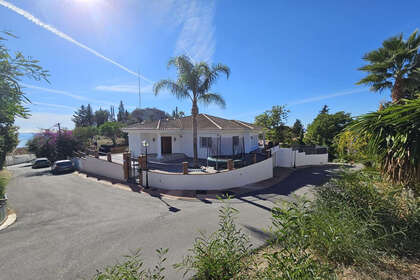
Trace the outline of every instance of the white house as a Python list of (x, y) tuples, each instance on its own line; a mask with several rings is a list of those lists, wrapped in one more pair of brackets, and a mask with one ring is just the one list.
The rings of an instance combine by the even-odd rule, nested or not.
[[(248, 153), (258, 148), (258, 136), (263, 133), (263, 129), (252, 124), (241, 121), (225, 119), (200, 113), (197, 117), (198, 137), (198, 158), (205, 158), (214, 155), (231, 155), (243, 153)], [(169, 119), (137, 123), (124, 128), (123, 131), (128, 133), (130, 153), (134, 156), (138, 156), (146, 151), (141, 142), (145, 140), (149, 143), (148, 154), (156, 154), (157, 158), (162, 158), (163, 155), (172, 154), (184, 154), (192, 158), (193, 152), (192, 117), (188, 116), (177, 119)]]

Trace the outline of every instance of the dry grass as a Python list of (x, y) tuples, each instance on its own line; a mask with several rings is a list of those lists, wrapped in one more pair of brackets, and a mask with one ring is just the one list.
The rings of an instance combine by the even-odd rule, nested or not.
[(388, 257), (386, 258), (381, 258), (378, 263), (379, 264), (370, 270), (364, 269), (363, 270), (357, 267), (351, 266), (345, 267), (341, 267), (337, 268), (338, 279), (343, 280), (386, 280), (390, 279), (409, 280), (420, 280), (420, 260), (396, 259)]
[[(107, 137), (101, 136), (99, 136), (97, 140), (98, 147), (100, 147), (102, 145), (111, 145), (113, 144), (111, 139)], [(121, 145), (125, 143), (125, 142), (124, 138), (117, 138), (117, 145)]]
[[(335, 271), (339, 280), (389, 280), (393, 279), (406, 280), (420, 280), (420, 260), (415, 260), (400, 258), (382, 257), (376, 266), (369, 269), (365, 267), (361, 268), (356, 266), (340, 266), (335, 269)], [(264, 254), (272, 254), (281, 250), (281, 248), (277, 246), (266, 246), (255, 252), (252, 256), (248, 257), (246, 261), (248, 262), (254, 263), (254, 269), (251, 271), (261, 271), (267, 268), (268, 264), (267, 260), (264, 256)], [(254, 275), (251, 272), (250, 276)]]

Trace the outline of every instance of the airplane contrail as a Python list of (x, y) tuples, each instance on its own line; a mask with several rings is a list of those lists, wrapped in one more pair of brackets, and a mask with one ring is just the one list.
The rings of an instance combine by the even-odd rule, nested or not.
[(0, 0), (0, 5), (1, 5), (7, 8), (24, 17), (28, 20), (45, 29), (66, 40), (78, 46), (79, 47), (84, 49), (98, 57), (108, 62), (113, 64), (123, 70), (127, 72), (148, 82), (153, 83), (153, 81), (137, 73), (107, 57), (87, 46), (74, 39), (68, 35), (60, 31), (54, 27), (50, 25), (43, 22), (39, 19), (28, 12), (4, 0)]
[(327, 95), (323, 95), (309, 98), (298, 100), (290, 103), (287, 105), (297, 105), (302, 104), (315, 102), (327, 99), (329, 99), (337, 97), (359, 93), (369, 91), (365, 88), (357, 88), (359, 89), (355, 89), (346, 91), (337, 92), (332, 94)]

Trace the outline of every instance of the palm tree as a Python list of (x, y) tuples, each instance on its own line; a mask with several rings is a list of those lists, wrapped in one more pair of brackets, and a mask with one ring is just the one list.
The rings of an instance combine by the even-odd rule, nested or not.
[(216, 64), (210, 67), (207, 63), (203, 62), (197, 63), (193, 63), (190, 58), (182, 54), (181, 56), (175, 57), (169, 60), (168, 67), (175, 66), (177, 70), (177, 80), (175, 81), (168, 79), (162, 80), (154, 84), (154, 92), (156, 96), (163, 88), (168, 89), (171, 93), (179, 99), (190, 99), (192, 103), (191, 116), (192, 114), (193, 147), (194, 167), (198, 166), (197, 139), (197, 127), (198, 103), (207, 104), (214, 103), (220, 105), (221, 107), (225, 107), (225, 102), (221, 95), (209, 92), (212, 86), (216, 81), (220, 73), (224, 73), (229, 79), (230, 69), (228, 66), (221, 64)]
[(355, 134), (367, 139), (367, 151), (369, 155), (379, 163), (379, 167), (385, 175), (394, 181), (409, 184), (420, 183), (420, 98), (411, 100), (405, 99), (403, 104), (394, 104), (383, 109), (377, 112), (368, 113), (360, 116), (351, 124), (346, 129)]
[(363, 84), (370, 85), (372, 91), (382, 91), (385, 89), (391, 89), (392, 102), (396, 102), (406, 97), (415, 77), (418, 73), (420, 65), (420, 55), (418, 52), (420, 45), (420, 37), (415, 30), (405, 41), (402, 34), (390, 38), (384, 41), (381, 48), (372, 51), (364, 55), (363, 59), (370, 63), (358, 69), (370, 73), (364, 78), (360, 80), (357, 84)]

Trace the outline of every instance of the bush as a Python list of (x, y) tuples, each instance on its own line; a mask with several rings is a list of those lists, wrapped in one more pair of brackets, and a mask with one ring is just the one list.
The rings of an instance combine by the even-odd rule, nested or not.
[(268, 280), (275, 280), (273, 279), (283, 280), (320, 279), (337, 279), (333, 271), (329, 266), (322, 264), (318, 261), (310, 254), (304, 250), (303, 250), (292, 247), (290, 248), (285, 248), (279, 251), (264, 254), (264, 259), (268, 262), (265, 268), (257, 270), (255, 279)]
[(369, 160), (367, 154), (367, 143), (366, 138), (362, 137), (359, 135), (355, 134), (348, 130), (343, 131), (334, 138), (333, 144), (337, 153), (338, 158), (346, 162), (350, 162), (354, 161), (361, 162), (368, 162)]
[(4, 198), (6, 191), (6, 185), (8, 181), (8, 179), (4, 173), (4, 171), (0, 172), (0, 199)]
[(18, 128), (14, 126), (4, 126), (0, 125), (0, 170), (2, 170), (4, 166), (6, 158), (7, 153), (9, 153), (13, 151), (16, 147), (18, 143)]
[(96, 127), (90, 126), (88, 127), (75, 127), (72, 132), (74, 139), (84, 146), (86, 146), (91, 142), (94, 137), (98, 135), (98, 130)]
[[(320, 189), (314, 202), (310, 204), (306, 201), (288, 202), (285, 208), (275, 208), (273, 212), (273, 232), (276, 238), (275, 242), (283, 248), (305, 252), (301, 257), (305, 260), (310, 257), (311, 252), (319, 260), (337, 265), (354, 265), (367, 268), (376, 265), (380, 256), (396, 254), (407, 257), (418, 257), (420, 250), (420, 212), (419, 199), (410, 191), (399, 185), (392, 185), (382, 180), (378, 172), (359, 171), (354, 173), (343, 173), (342, 177), (332, 181), (327, 185)], [(295, 258), (294, 251), (287, 256)]]
[(250, 254), (251, 245), (248, 238), (234, 223), (235, 215), (239, 212), (228, 205), (224, 205), (220, 211), (219, 229), (208, 237), (203, 235), (196, 240), (191, 251), (192, 255), (186, 256), (181, 263), (174, 265), (175, 268), (186, 270), (184, 276), (192, 270), (195, 274), (193, 279), (205, 279), (207, 280), (216, 279), (220, 280), (225, 279), (247, 279), (246, 274), (250, 267), (244, 258)]
[(412, 185), (420, 183), (420, 118), (420, 98), (412, 100), (403, 100), (376, 112), (372, 112), (358, 117), (348, 128), (351, 133), (367, 140), (367, 151), (378, 163), (383, 174), (394, 182), (401, 182)]
[(365, 171), (354, 173), (344, 173), (342, 179), (331, 181), (330, 186), (321, 190), (319, 201), (323, 201), (326, 207), (337, 209), (343, 205), (347, 205), (358, 217), (372, 225), (370, 229), (372, 239), (375, 241), (375, 245), (378, 250), (405, 255), (406, 256), (415, 255), (419, 256), (420, 247), (420, 202), (419, 198), (410, 190), (399, 184), (391, 184), (384, 180), (378, 172), (374, 171)]
[(131, 256), (126, 256), (126, 260), (123, 263), (108, 267), (103, 270), (105, 271), (98, 271), (96, 277), (95, 275), (94, 280), (157, 280), (161, 280), (165, 279), (163, 273), (165, 269), (163, 265), (166, 260), (165, 256), (169, 249), (159, 249), (156, 250), (159, 260), (156, 266), (152, 269), (147, 269), (143, 268), (143, 262), (141, 258), (140, 251)]
[(111, 139), (115, 147), (117, 138), (122, 135), (121, 126), (121, 124), (117, 122), (106, 122), (99, 127), (99, 130), (100, 134)]
[(72, 131), (64, 130), (60, 133), (52, 131), (46, 130), (41, 133), (35, 135), (32, 139), (27, 142), (27, 147), (29, 151), (33, 153), (38, 157), (45, 157), (52, 161), (61, 160), (73, 156), (74, 152), (80, 148), (79, 144), (72, 135)]

